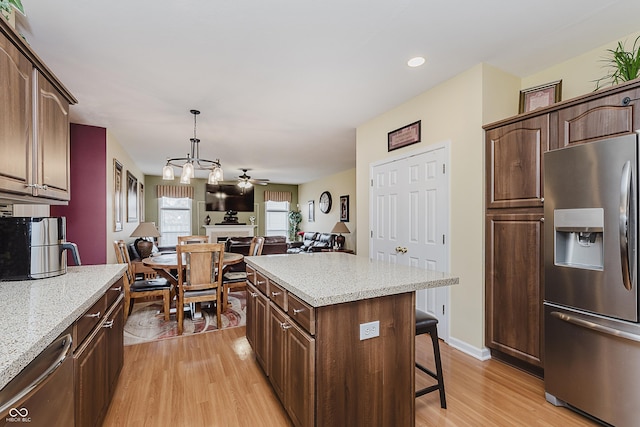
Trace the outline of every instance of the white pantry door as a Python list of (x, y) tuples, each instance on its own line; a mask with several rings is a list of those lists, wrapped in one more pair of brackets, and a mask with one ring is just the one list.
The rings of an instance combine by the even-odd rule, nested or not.
[[(372, 166), (370, 199), (371, 203), (371, 215), (370, 258), (388, 261), (394, 263), (416, 266), (431, 270), (448, 271), (448, 260), (449, 246), (446, 234), (448, 230), (449, 180), (447, 174), (448, 144), (431, 150), (398, 158)], [(416, 307), (435, 316), (439, 319), (439, 335), (444, 341), (448, 341), (449, 333), (448, 311), (449, 291), (447, 287), (424, 290), (416, 293)]]

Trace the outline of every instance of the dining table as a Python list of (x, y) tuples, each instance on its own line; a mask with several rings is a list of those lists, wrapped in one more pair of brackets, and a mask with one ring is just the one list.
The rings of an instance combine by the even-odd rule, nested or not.
[[(178, 264), (177, 253), (173, 252), (171, 253), (164, 253), (146, 258), (142, 260), (144, 265), (156, 271), (160, 276), (165, 278), (174, 285), (177, 294), (179, 284), (178, 277)], [(223, 267), (225, 270), (228, 266), (242, 262), (244, 258), (244, 255), (230, 252), (223, 252)], [(201, 316), (199, 308), (199, 303), (194, 307), (189, 307), (188, 311), (192, 313), (192, 318), (197, 318)], [(183, 255), (183, 267), (185, 264), (184, 253)], [(170, 310), (175, 313), (175, 307)]]
[[(158, 255), (149, 257), (142, 260), (144, 265), (153, 269), (161, 276), (165, 278), (177, 288), (178, 284), (178, 266), (177, 253), (173, 252), (174, 253), (165, 253)], [(241, 254), (229, 252), (223, 252), (223, 264), (224, 268), (242, 262), (245, 257)], [(184, 257), (183, 259), (183, 266), (184, 264)]]

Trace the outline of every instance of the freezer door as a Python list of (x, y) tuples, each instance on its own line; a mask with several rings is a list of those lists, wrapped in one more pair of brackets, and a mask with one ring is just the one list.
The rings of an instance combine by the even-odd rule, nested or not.
[(617, 427), (638, 426), (639, 421), (638, 402), (640, 398), (640, 380), (640, 324), (604, 318), (560, 307), (545, 303), (545, 390), (547, 400), (556, 405), (568, 404)]
[(616, 318), (638, 322), (638, 298), (636, 272), (637, 256), (637, 135), (628, 135), (552, 151), (544, 153), (545, 271), (545, 301), (551, 302)]

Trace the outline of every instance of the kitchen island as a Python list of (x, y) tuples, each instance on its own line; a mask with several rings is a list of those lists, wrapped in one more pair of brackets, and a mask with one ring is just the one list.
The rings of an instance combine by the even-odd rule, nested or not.
[(458, 278), (443, 273), (378, 261), (342, 253), (312, 253), (246, 257), (249, 295), (247, 301), (247, 337), (266, 375), (295, 425), (300, 426), (362, 425), (373, 426), (413, 426), (415, 418), (414, 378), (415, 350), (415, 290), (458, 284)]
[(70, 326), (88, 309), (102, 297), (109, 288), (121, 278), (126, 268), (125, 264), (110, 264), (89, 266), (69, 267), (66, 274), (46, 279), (23, 281), (12, 281), (0, 282), (0, 329), (2, 333), (0, 340), (0, 390), (24, 368), (57, 337)]

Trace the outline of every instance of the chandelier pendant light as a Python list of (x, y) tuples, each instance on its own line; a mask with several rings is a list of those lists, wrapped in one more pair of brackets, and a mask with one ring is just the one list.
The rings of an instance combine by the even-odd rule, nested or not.
[(194, 116), (194, 136), (190, 139), (191, 145), (190, 153), (187, 153), (186, 157), (174, 158), (167, 158), (166, 164), (163, 168), (162, 174), (163, 180), (175, 180), (174, 167), (182, 168), (180, 179), (180, 184), (190, 184), (190, 180), (195, 177), (195, 170), (209, 170), (208, 181), (209, 184), (218, 184), (218, 182), (223, 180), (223, 172), (219, 158), (214, 161), (200, 158), (199, 151), (199, 145), (200, 141), (197, 137), (196, 130), (197, 123), (196, 120), (201, 111), (195, 110), (189, 110)]

